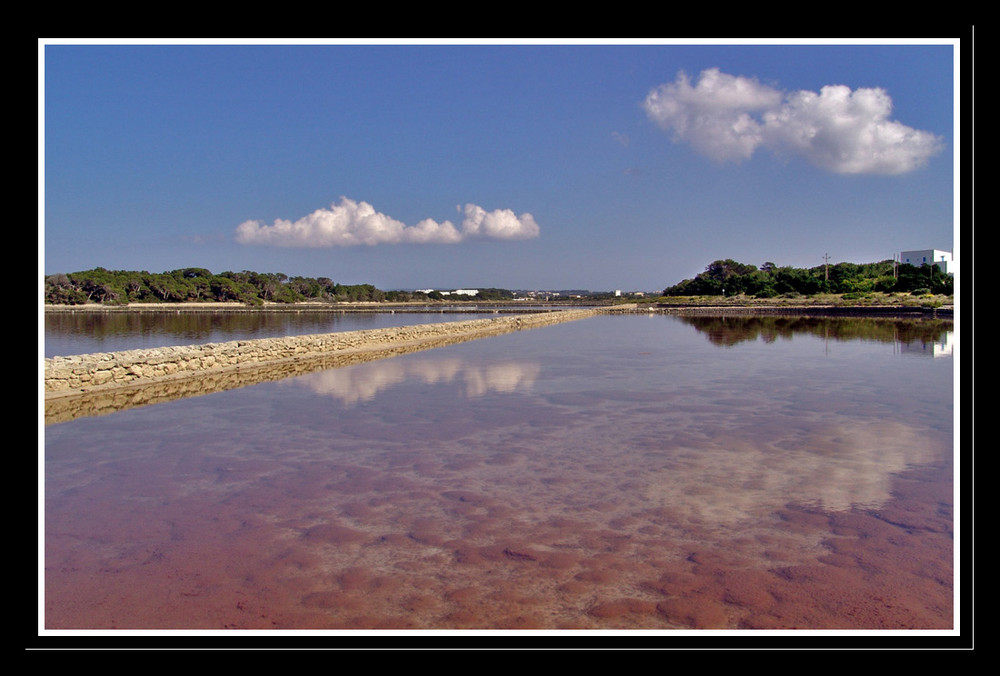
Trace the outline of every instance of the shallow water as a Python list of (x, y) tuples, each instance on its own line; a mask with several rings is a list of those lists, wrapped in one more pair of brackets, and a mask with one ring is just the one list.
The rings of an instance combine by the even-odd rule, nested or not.
[(231, 311), (180, 312), (176, 311), (110, 312), (82, 311), (74, 313), (52, 312), (44, 314), (44, 356), (48, 357), (251, 339), (396, 327), (436, 322), (443, 322), (504, 316), (502, 311), (473, 311), (467, 308), (448, 308), (437, 312), (402, 311), (398, 312), (316, 311), (235, 312)]
[(603, 316), (45, 427), (45, 627), (54, 629), (947, 629), (953, 627), (953, 368), (944, 324), (847, 320), (681, 320), (674, 317)]

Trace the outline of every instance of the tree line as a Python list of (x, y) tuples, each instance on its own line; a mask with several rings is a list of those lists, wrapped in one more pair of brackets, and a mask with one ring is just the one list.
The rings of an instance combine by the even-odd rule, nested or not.
[(250, 271), (213, 273), (203, 268), (184, 268), (161, 273), (142, 271), (110, 270), (100, 267), (80, 272), (51, 274), (44, 278), (44, 302), (48, 304), (77, 305), (92, 303), (108, 305), (120, 305), (134, 303), (233, 302), (257, 305), (265, 303), (328, 302), (398, 302), (435, 300), (462, 301), (486, 301), (512, 299), (515, 295), (513, 291), (495, 288), (479, 289), (476, 295), (445, 295), (437, 291), (427, 293), (401, 290), (383, 291), (370, 284), (339, 284), (326, 277), (289, 276), (282, 273), (261, 273)]
[(720, 295), (724, 296), (741, 295), (764, 298), (786, 295), (812, 295), (821, 293), (850, 294), (905, 292), (916, 294), (930, 293), (948, 295), (953, 295), (953, 278), (935, 265), (924, 264), (919, 267), (887, 260), (875, 263), (840, 263), (809, 268), (780, 267), (768, 261), (760, 267), (726, 259), (714, 261), (695, 277), (664, 289), (663, 296)]
[(346, 285), (337, 283), (328, 278), (290, 277), (282, 273), (259, 273), (250, 271), (213, 273), (203, 268), (186, 268), (160, 273), (141, 271), (109, 270), (100, 267), (86, 271), (53, 274), (45, 277), (45, 303), (75, 305), (88, 303), (117, 304), (152, 302), (178, 303), (199, 301), (238, 302), (249, 304), (262, 304), (266, 302), (291, 303), (303, 301), (388, 301), (390, 295), (369, 284)]

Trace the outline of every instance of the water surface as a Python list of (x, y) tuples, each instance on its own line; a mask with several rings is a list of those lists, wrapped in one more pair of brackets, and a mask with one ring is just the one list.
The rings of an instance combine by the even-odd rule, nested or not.
[(469, 320), (506, 315), (502, 310), (473, 311), (468, 309), (450, 308), (437, 311), (364, 312), (360, 311), (315, 311), (206, 311), (202, 312), (178, 311), (113, 311), (47, 312), (44, 316), (44, 356), (48, 357), (252, 339), (396, 327), (427, 323)]
[(45, 427), (45, 626), (51, 629), (945, 629), (953, 627), (952, 512), (953, 400), (947, 325), (846, 320), (685, 320), (664, 316), (602, 316)]

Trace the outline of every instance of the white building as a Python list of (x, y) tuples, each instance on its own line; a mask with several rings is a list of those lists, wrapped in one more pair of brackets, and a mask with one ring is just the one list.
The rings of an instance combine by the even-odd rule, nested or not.
[[(440, 291), (441, 295), (445, 296), (452, 295), (457, 295), (474, 296), (479, 294), (478, 289), (458, 289), (453, 291)], [(428, 294), (434, 292), (434, 289), (419, 289), (414, 292)]]
[(935, 264), (944, 272), (948, 274), (954, 274), (955, 270), (955, 264), (952, 258), (952, 252), (932, 249), (930, 250), (923, 250), (901, 251), (899, 262), (902, 264), (909, 264), (918, 267), (924, 264)]

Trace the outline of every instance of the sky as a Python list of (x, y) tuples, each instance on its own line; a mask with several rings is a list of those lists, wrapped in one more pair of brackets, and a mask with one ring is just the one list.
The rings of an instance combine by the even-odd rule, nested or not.
[(39, 266), (43, 275), (96, 268), (161, 272), (188, 267), (329, 278), (343, 284), (370, 283), (381, 289), (478, 288), (658, 291), (696, 275), (717, 258), (800, 267), (891, 259), (906, 249), (958, 251), (957, 38), (907, 43), (896, 39), (887, 43), (530, 43), (152, 43), (39, 41)]

